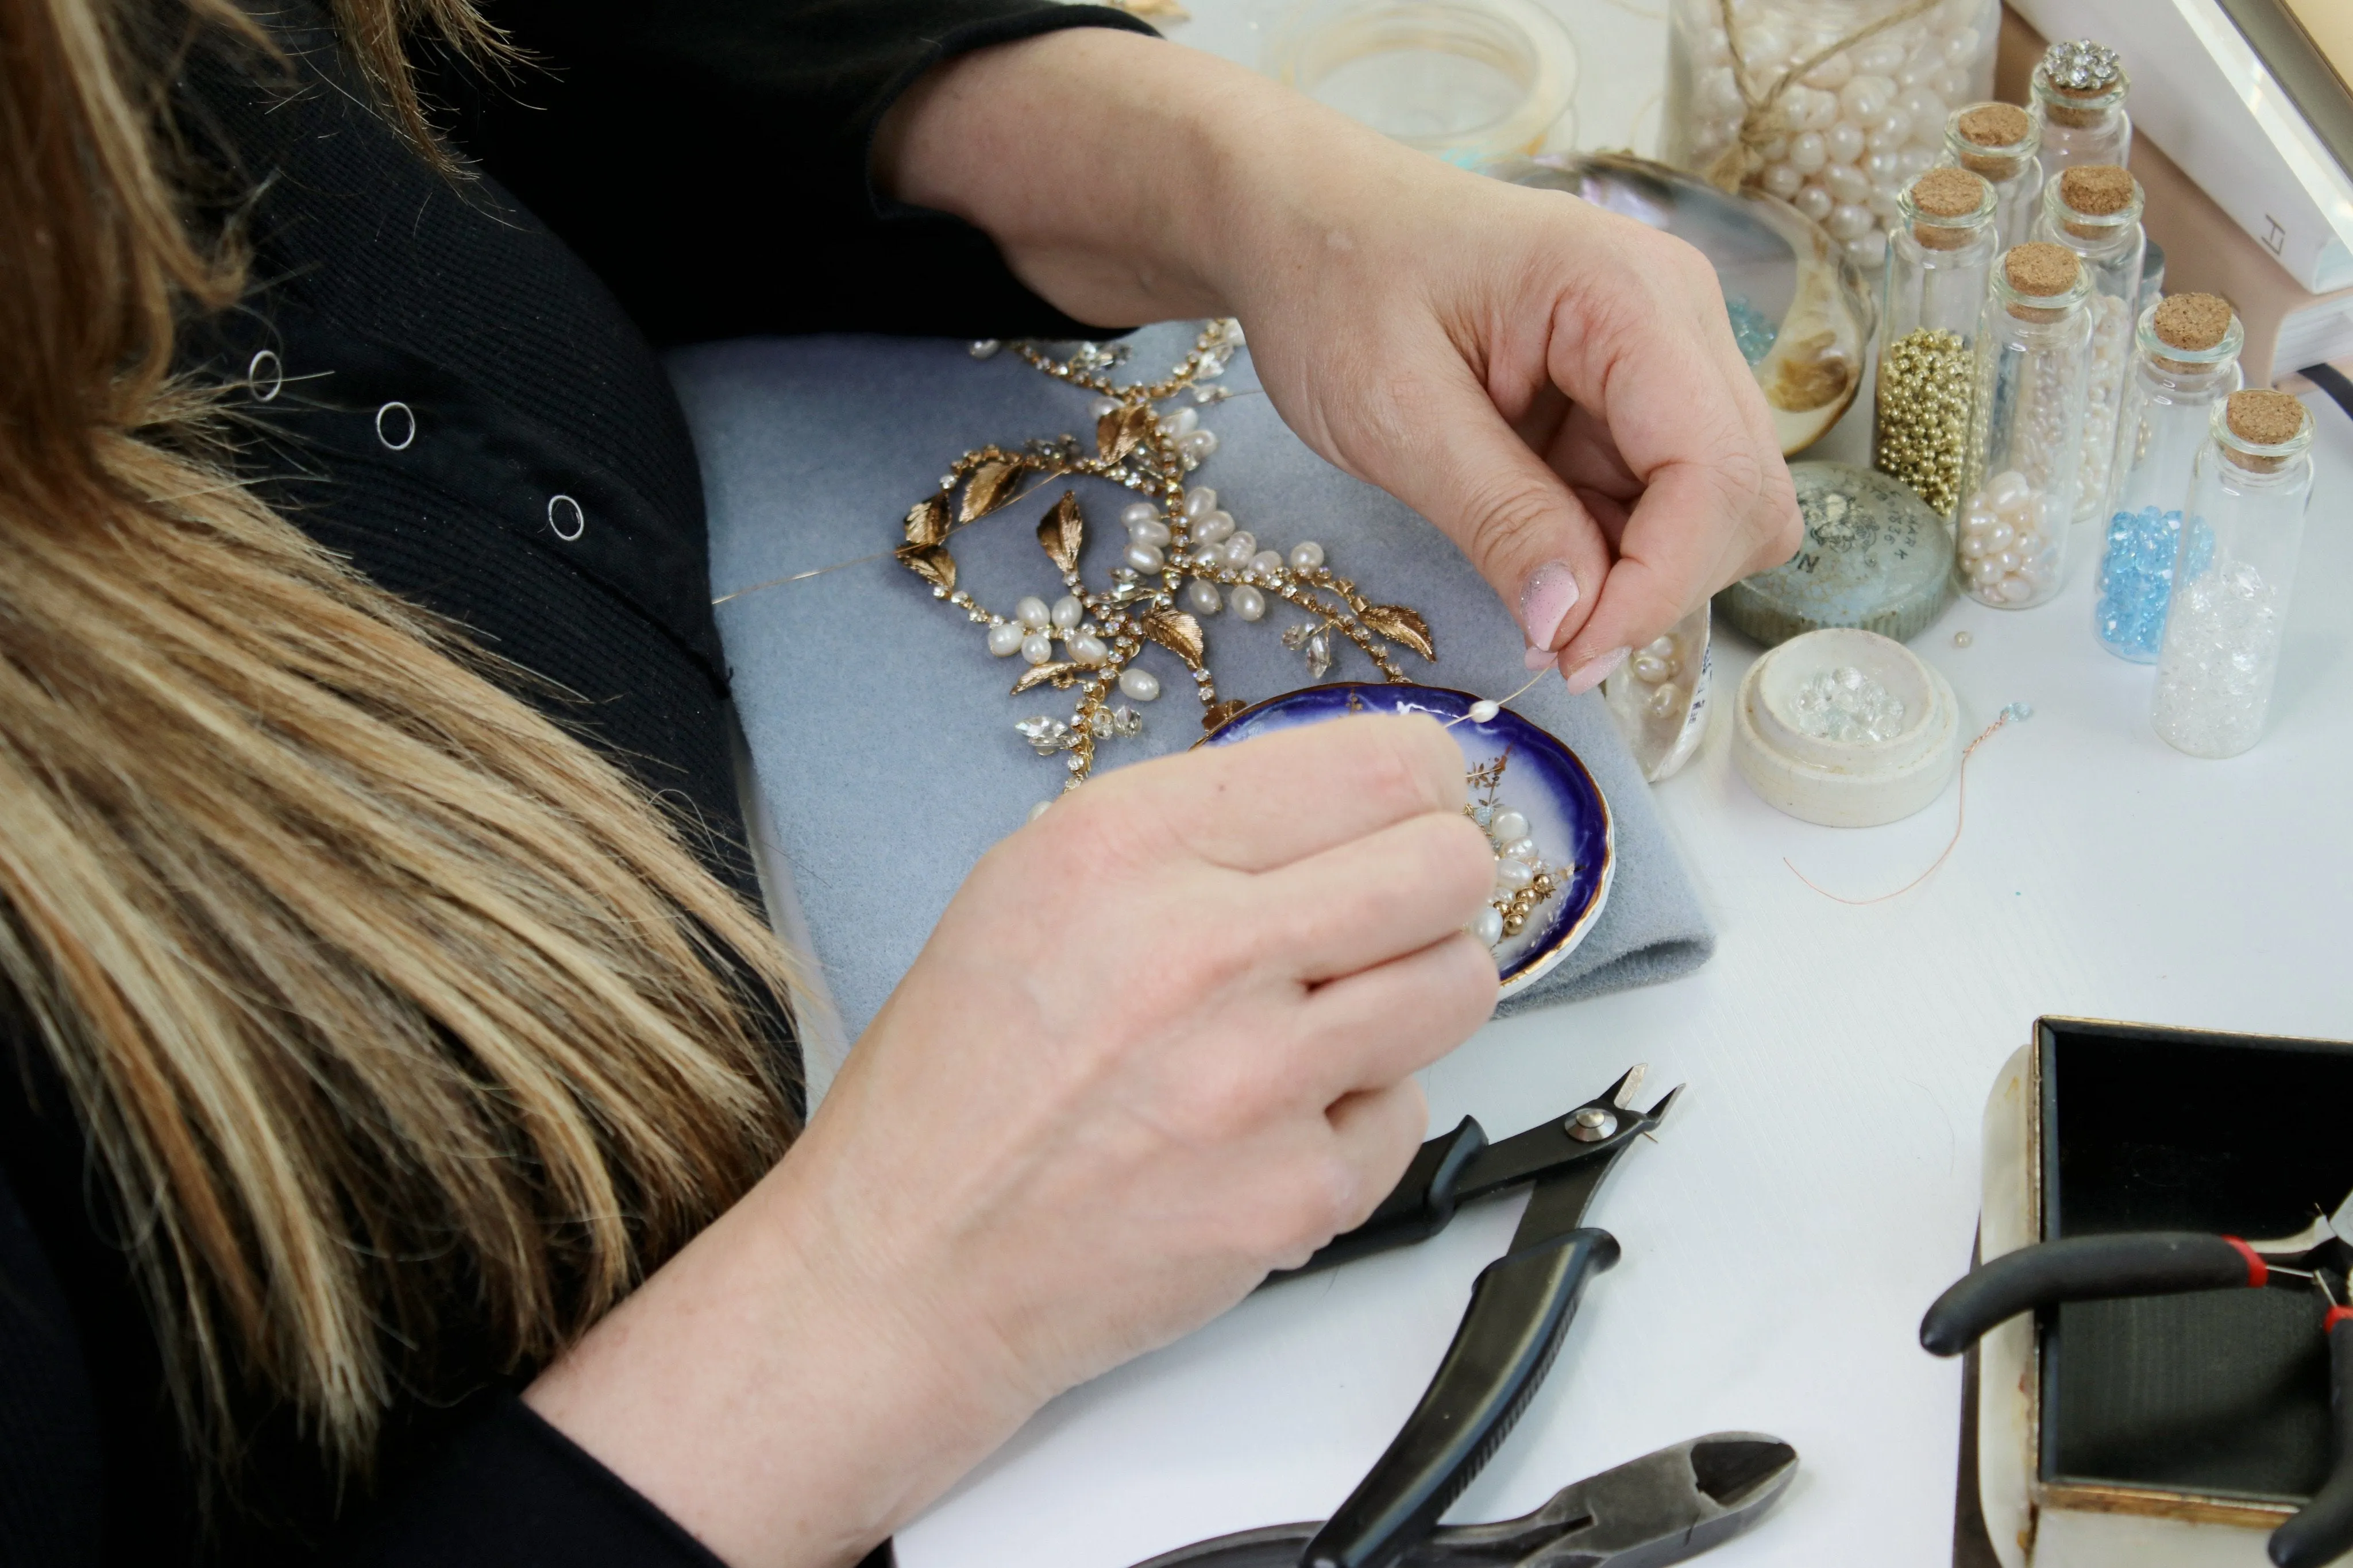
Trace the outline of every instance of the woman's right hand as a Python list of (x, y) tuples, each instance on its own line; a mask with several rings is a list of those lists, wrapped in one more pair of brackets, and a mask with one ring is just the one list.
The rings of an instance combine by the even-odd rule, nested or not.
[(1493, 854), (1463, 813), (1464, 769), (1455, 742), (1428, 719), (1358, 718), (1166, 759), (1100, 776), (987, 855), (857, 1048), (799, 1143), (776, 1171), (532, 1385), (533, 1407), (737, 1566), (848, 1563), (947, 1487), (1054, 1394), (1195, 1328), (1367, 1214), (1398, 1177), (1425, 1131), (1426, 1107), (1410, 1074), (1459, 1044), (1488, 1016), (1497, 992), (1492, 956), (1462, 931), (1490, 894)]

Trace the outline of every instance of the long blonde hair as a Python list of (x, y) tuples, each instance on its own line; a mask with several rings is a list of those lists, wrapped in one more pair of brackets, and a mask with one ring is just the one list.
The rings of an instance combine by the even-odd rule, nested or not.
[[(451, 1313), (480, 1314), (510, 1366), (557, 1351), (771, 1165), (793, 1133), (784, 1075), (754, 1020), (763, 996), (785, 996), (792, 965), (754, 915), (706, 874), (642, 788), (485, 675), (501, 673), (426, 614), (372, 587), (227, 474), (208, 395), (171, 377), (175, 312), (221, 305), (239, 291), (235, 258), (190, 237), (165, 156), (158, 62), (178, 46), (134, 0), (0, 0), (0, 994), (53, 1058), (110, 1184), (192, 1447), (226, 1453), (242, 1400), (289, 1402), (337, 1467), (362, 1470), (405, 1367), (398, 1346), (430, 1346)], [(476, 55), (502, 47), (464, 0), (337, 0), (346, 42), (396, 121), (426, 135), (400, 41), (419, 22)], [(201, 0), (176, 23), (259, 34), (225, 0)]]

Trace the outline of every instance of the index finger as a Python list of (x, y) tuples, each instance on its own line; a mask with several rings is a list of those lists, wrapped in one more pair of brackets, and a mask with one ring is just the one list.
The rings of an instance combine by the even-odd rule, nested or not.
[(1210, 746), (1111, 773), (1094, 780), (1072, 798), (1075, 806), (1117, 812), (1128, 830), (1153, 834), (1218, 867), (1244, 871), (1269, 870), (1337, 847), (1416, 816), (1460, 811), (1467, 797), (1464, 760), (1456, 742), (1436, 721), (1420, 715), (1366, 715), (1299, 726), (1224, 746)]

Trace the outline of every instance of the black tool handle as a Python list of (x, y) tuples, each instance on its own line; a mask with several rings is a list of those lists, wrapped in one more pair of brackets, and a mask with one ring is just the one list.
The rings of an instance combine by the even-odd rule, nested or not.
[(1302, 1568), (1388, 1568), (1434, 1529), (1438, 1520), (1500, 1447), (1548, 1372), (1588, 1279), (1619, 1261), (1620, 1245), (1606, 1230), (1580, 1228), (1509, 1254), (1482, 1270), (1458, 1331), (1422, 1398), (1386, 1452), (1298, 1559)]
[(2306, 1507), (2275, 1530), (2269, 1540), (2269, 1556), (2277, 1568), (2317, 1568), (2353, 1550), (2353, 1311), (2333, 1307), (2327, 1317), (2326, 1329), (2331, 1362), (2334, 1467), (2327, 1479)]
[(2067, 1238), (2022, 1247), (1985, 1263), (1947, 1289), (1926, 1313), (1920, 1330), (1921, 1344), (1934, 1354), (1948, 1356), (1961, 1352), (1990, 1329), (2022, 1311), (2063, 1301), (2103, 1300), (2263, 1285), (2265, 1266), (2242, 1241), (2205, 1233), (2150, 1232)]
[(1422, 1144), (1402, 1178), (1366, 1221), (1326, 1244), (1297, 1269), (1281, 1272), (1270, 1278), (1281, 1279), (1336, 1265), (1375, 1252), (1425, 1240), (1445, 1227), (1455, 1213), (1457, 1184), (1466, 1165), (1489, 1144), (1481, 1124), (1467, 1115), (1453, 1130)]

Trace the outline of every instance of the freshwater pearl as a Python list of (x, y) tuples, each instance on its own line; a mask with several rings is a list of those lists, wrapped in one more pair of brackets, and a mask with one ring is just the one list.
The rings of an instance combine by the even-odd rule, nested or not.
[(1129, 698), (1137, 701), (1150, 701), (1156, 699), (1161, 689), (1159, 680), (1148, 671), (1131, 666), (1121, 672), (1118, 681), (1121, 691)]
[(1023, 658), (1032, 665), (1041, 665), (1050, 661), (1054, 648), (1051, 640), (1044, 632), (1030, 632), (1021, 640), (1020, 648)]
[(1666, 679), (1675, 672), (1672, 661), (1646, 651), (1634, 655), (1630, 662), (1632, 672), (1638, 679), (1646, 684), (1656, 684)]
[(1034, 822), (1043, 816), (1054, 802), (1050, 798), (1035, 803), (1028, 814), (1028, 821)]
[(1500, 858), (1495, 861), (1494, 880), (1499, 889), (1514, 891), (1528, 886), (1534, 881), (1534, 871), (1525, 862), (1510, 858)]
[(1873, 226), (1873, 216), (1867, 208), (1855, 204), (1841, 204), (1834, 208), (1825, 226), (1834, 237), (1843, 240), (1854, 240), (1871, 231)]
[(1504, 843), (1502, 853), (1506, 858), (1531, 865), (1539, 858), (1537, 847), (1532, 837), (1524, 837)]
[(1832, 163), (1822, 173), (1820, 180), (1837, 202), (1842, 205), (1861, 205), (1868, 202), (1872, 193), (1871, 183), (1861, 170), (1847, 163)]
[(1263, 575), (1271, 575), (1282, 570), (1284, 563), (1280, 553), (1272, 550), (1260, 551), (1251, 556), (1248, 563), (1249, 568)]
[(1227, 563), (1237, 569), (1245, 569), (1257, 551), (1256, 539), (1247, 531), (1239, 531), (1226, 540), (1223, 547)]
[(1803, 89), (1792, 89), (1786, 98), (1801, 100), (1788, 115), (1790, 123), (1800, 132), (1820, 132), (1828, 129), (1839, 119), (1840, 98), (1832, 93)]
[(1865, 152), (1864, 132), (1852, 121), (1841, 120), (1823, 133), (1823, 144), (1831, 161), (1839, 164), (1853, 164)]
[(1052, 626), (1050, 612), (1046, 603), (1041, 598), (1032, 595), (1020, 598), (1015, 607), (1015, 618), (1032, 630), (1043, 631)]
[(1170, 542), (1171, 531), (1166, 524), (1155, 520), (1148, 520), (1130, 530), (1130, 543), (1157, 547), (1165, 547)]
[(1827, 219), (1836, 205), (1829, 191), (1820, 184), (1808, 184), (1794, 199), (1794, 205), (1809, 217), (1818, 222)]
[(1661, 658), (1672, 659), (1677, 652), (1676, 645), (1672, 636), (1662, 636), (1647, 645), (1646, 651)]
[(1790, 165), (1803, 173), (1811, 174), (1821, 169), (1828, 159), (1823, 138), (1818, 132), (1808, 131), (1792, 139), (1788, 160)]
[(1197, 486), (1187, 489), (1183, 505), (1184, 513), (1187, 520), (1197, 521), (1217, 510), (1218, 502), (1217, 492), (1208, 486)]
[(1293, 568), (1304, 569), (1318, 567), (1324, 564), (1325, 557), (1323, 546), (1313, 540), (1298, 542), (1290, 552), (1289, 561)]
[(1472, 704), (1467, 712), (1473, 722), (1483, 723), (1491, 721), (1498, 716), (1501, 710), (1499, 704), (1491, 700), (1480, 700)]
[(1874, 227), (1846, 242), (1844, 247), (1849, 257), (1857, 267), (1866, 271), (1875, 271), (1885, 263), (1888, 247), (1885, 234)]
[(1807, 87), (1835, 91), (1852, 77), (1856, 68), (1849, 54), (1843, 51), (1829, 58), (1800, 79)]
[(1873, 151), (1900, 152), (1911, 139), (1910, 121), (1899, 111), (1891, 110), (1867, 133), (1866, 142)]
[(1008, 657), (1020, 650), (1027, 629), (1018, 622), (1003, 622), (990, 626), (987, 638), (989, 653), (1000, 658)]
[(1786, 162), (1771, 163), (1765, 171), (1760, 181), (1768, 194), (1786, 201), (1795, 196), (1804, 184), (1804, 174)]
[(1071, 658), (1082, 665), (1098, 667), (1109, 658), (1109, 649), (1101, 638), (1091, 634), (1080, 633), (1066, 639), (1066, 647)]
[(1181, 453), (1198, 461), (1204, 460), (1214, 453), (1218, 445), (1218, 438), (1213, 431), (1206, 428), (1198, 428), (1176, 439)]
[(1905, 46), (1892, 36), (1883, 36), (1867, 42), (1855, 51), (1855, 68), (1857, 72), (1887, 77), (1901, 67), (1906, 55)]
[(1139, 501), (1124, 507), (1119, 514), (1121, 524), (1132, 531), (1141, 526), (1157, 521), (1160, 516), (1158, 509), (1150, 503)]
[(1198, 578), (1187, 584), (1187, 607), (1197, 615), (1215, 615), (1222, 607), (1219, 588), (1212, 583)]
[(1157, 547), (1146, 544), (1131, 542), (1124, 552), (1124, 563), (1139, 573), (1155, 573), (1164, 569), (1165, 558), (1163, 551)]
[(1504, 919), (1502, 913), (1491, 905), (1482, 909), (1466, 930), (1482, 945), (1492, 949), (1502, 941), (1504, 933)]
[(1181, 405), (1176, 409), (1160, 416), (1160, 423), (1164, 431), (1171, 437), (1181, 437), (1191, 432), (1198, 426), (1198, 417), (1197, 410), (1190, 405)]
[(1261, 618), (1265, 613), (1266, 604), (1263, 595), (1257, 588), (1244, 584), (1232, 587), (1229, 595), (1231, 607), (1236, 616), (1244, 621), (1254, 622)]
[(1886, 78), (1874, 75), (1859, 75), (1849, 81), (1839, 91), (1838, 100), (1847, 117), (1856, 121), (1867, 123), (1884, 112), (1894, 100), (1895, 84)]
[(1492, 817), (1489, 826), (1494, 837), (1507, 843), (1529, 837), (1531, 825), (1525, 816), (1517, 810), (1507, 808), (1498, 812)]
[(1085, 619), (1085, 607), (1079, 599), (1071, 595), (1065, 595), (1055, 603), (1050, 612), (1052, 625), (1060, 630), (1069, 631), (1078, 626)]
[(1229, 538), (1236, 529), (1235, 521), (1229, 513), (1220, 510), (1214, 510), (1203, 515), (1195, 524), (1192, 534), (1197, 542), (1202, 544), (1216, 544)]

